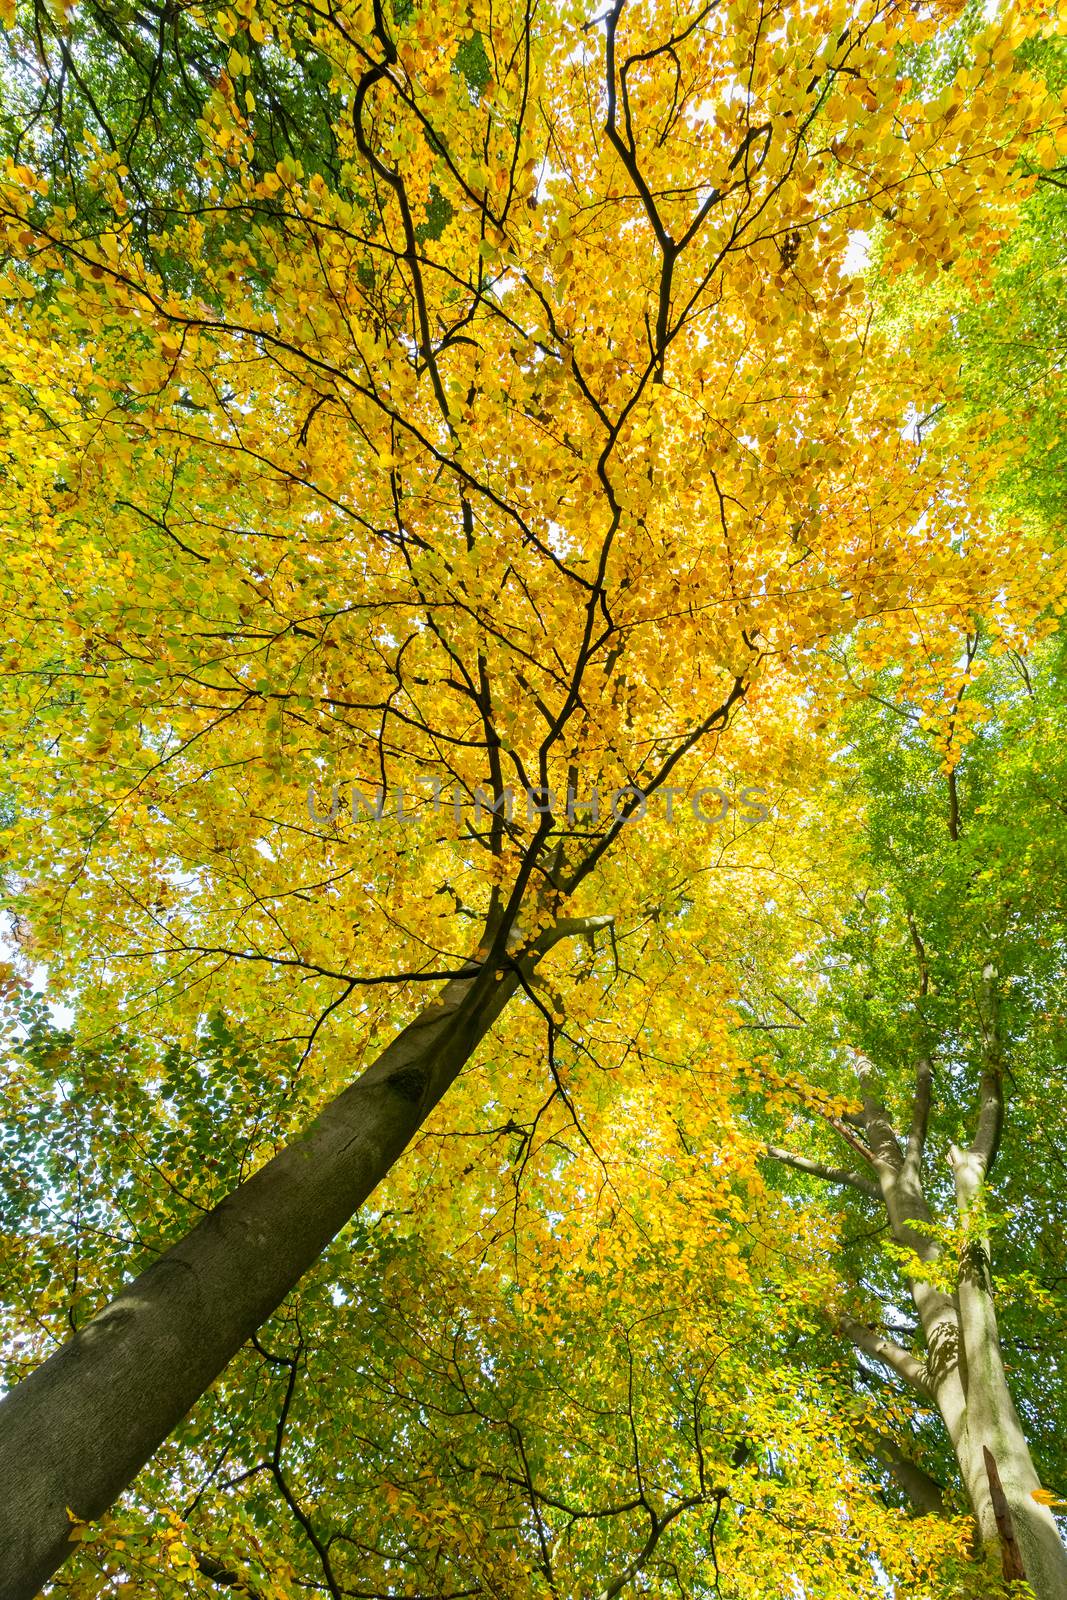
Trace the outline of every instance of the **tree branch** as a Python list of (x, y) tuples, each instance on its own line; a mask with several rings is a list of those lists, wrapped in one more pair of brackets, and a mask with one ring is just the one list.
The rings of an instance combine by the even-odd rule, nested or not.
[(641, 1571), (653, 1553), (664, 1531), (683, 1512), (716, 1496), (722, 1501), (725, 1491), (714, 1491), (711, 1497), (701, 1494), (685, 1498), (662, 1517), (650, 1509), (651, 1526), (649, 1534), (644, 1545), (632, 1562), (600, 1591), (597, 1600), (615, 1600), (622, 1591)]
[(903, 1164), (903, 1153), (884, 1104), (872, 1091), (875, 1068), (870, 1060), (857, 1051), (855, 1055), (855, 1071), (860, 1086), (863, 1109), (861, 1123), (877, 1164), (895, 1174), (899, 1172)]
[(999, 1020), (999, 997), (996, 990), (997, 970), (989, 961), (983, 969), (982, 978), (983, 998), (985, 1003), (983, 1061), (978, 1122), (976, 1132), (970, 1148), (972, 1154), (981, 1161), (983, 1178), (987, 1178), (996, 1159), (1002, 1133), (1004, 1116), (1003, 1067), (1003, 1049)]
[(838, 1318), (837, 1326), (840, 1332), (858, 1348), (890, 1368), (912, 1388), (927, 1398), (934, 1398), (926, 1365), (905, 1349), (855, 1319), (846, 1315)]
[(230, 1568), (204, 1551), (196, 1550), (194, 1554), (197, 1569), (206, 1578), (221, 1587), (231, 1589), (250, 1600), (265, 1600), (263, 1593), (252, 1585), (235, 1570)]
[(918, 1515), (945, 1516), (943, 1488), (934, 1478), (912, 1460), (890, 1436), (875, 1432), (873, 1436), (873, 1446), (876, 1456), (885, 1466)]
[(870, 1198), (881, 1201), (882, 1195), (877, 1185), (859, 1174), (830, 1166), (779, 1147), (767, 1145), (764, 1152), (767, 1156), (800, 1172), (831, 1184), (845, 1185)]
[(928, 1129), (932, 1102), (933, 1074), (932, 1063), (928, 1055), (923, 1055), (916, 1064), (911, 1126), (909, 1132), (902, 1173), (914, 1182), (918, 1182)]

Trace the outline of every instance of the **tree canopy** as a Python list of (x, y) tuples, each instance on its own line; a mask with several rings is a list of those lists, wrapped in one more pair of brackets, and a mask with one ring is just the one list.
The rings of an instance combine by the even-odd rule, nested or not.
[(894, 0), (576, 6), (409, 0), (127, 4), (7, 4), (0, 167), (4, 778), (3, 1359), (0, 1594), (342, 1596), (882, 1600), (1064, 1593), (1063, 1233), (1064, 851), (1063, 242), (1067, 73), (1055, 9)]

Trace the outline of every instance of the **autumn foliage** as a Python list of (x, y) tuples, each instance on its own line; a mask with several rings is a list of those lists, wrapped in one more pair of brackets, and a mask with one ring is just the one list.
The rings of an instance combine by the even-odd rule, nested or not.
[[(1007, 1067), (993, 1068), (994, 979), (979, 977), (1012, 919), (997, 834), (960, 773), (1006, 762), (1042, 728), (1009, 664), (1038, 662), (1056, 684), (1058, 620), (1067, 595), (1057, 509), (1006, 487), (1029, 457), (1003, 397), (991, 396), (983, 318), (1067, 144), (1059, 32), (1051, 6), (241, 1), (7, 6), (0, 331), (6, 889), (11, 908), (3, 1320), (15, 1416), (22, 1378), (44, 1397), (60, 1346), (363, 1083), (403, 1104), (366, 1136), (370, 1178), (157, 1429), (160, 1451), (109, 1511), (154, 1443), (81, 1500), (33, 1481), (32, 1449), (18, 1456), (19, 1505), (48, 1503), (50, 1554), (12, 1558), (0, 1595), (33, 1594), (71, 1534), (71, 1595), (797, 1596), (939, 1599), (1019, 1576), (999, 1557), (1009, 1548), (991, 1479), (959, 1477), (937, 1378), (857, 1386), (856, 1351), (880, 1361), (831, 1198), (886, 1206), (899, 1272), (887, 1293), (920, 1305), (914, 1338), (930, 1338), (914, 1254), (922, 1229), (943, 1226), (941, 1177), (928, 1177), (926, 1214), (896, 1215), (878, 1166), (876, 1110), (891, 1133), (921, 1092), (842, 1070), (844, 1049), (874, 1074), (907, 1064), (916, 1038), (892, 1034), (839, 975), (862, 949), (893, 948), (873, 982), (952, 1062), (972, 1064), (1003, 1096)], [(947, 1270), (991, 1231), (976, 1189), (936, 1239)], [(953, 949), (959, 1006), (931, 1020), (926, 943)], [(922, 817), (925, 878), (900, 877), (901, 817)], [(986, 869), (984, 940), (960, 932), (959, 908)], [(967, 1064), (950, 1072), (952, 1140), (964, 1137)], [(956, 879), (940, 854), (977, 829), (983, 848)], [(1021, 777), (991, 797), (995, 820), (1033, 803)], [(1054, 888), (1032, 913), (1035, 941), (1059, 938)], [(1036, 944), (1016, 956), (1024, 980), (1054, 986)], [(1020, 1051), (1038, 1037), (1051, 1000), (1018, 1023)], [(896, 744), (877, 708), (895, 704), (911, 731)]]

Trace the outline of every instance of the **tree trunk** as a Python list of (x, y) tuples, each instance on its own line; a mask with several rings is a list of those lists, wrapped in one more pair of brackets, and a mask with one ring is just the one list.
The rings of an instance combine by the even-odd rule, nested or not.
[(516, 967), (451, 981), (359, 1079), (339, 1095), (295, 1141), (225, 1199), (0, 1403), (0, 1600), (30, 1600), (70, 1552), (68, 1508), (84, 1521), (100, 1517), (241, 1347), (270, 1315), (381, 1180), (455, 1077), (540, 955), (558, 939), (608, 922), (608, 917), (559, 924), (540, 936)]
[[(956, 1295), (948, 1295), (922, 1276), (909, 1277), (908, 1285), (926, 1341), (926, 1362), (852, 1318), (839, 1318), (839, 1325), (852, 1342), (891, 1368), (916, 1391), (935, 1400), (950, 1440), (975, 1520), (980, 1544), (998, 1557), (1004, 1578), (1025, 1577), (1037, 1600), (1067, 1600), (1067, 1552), (1050, 1509), (1032, 1497), (1040, 1484), (1003, 1367), (992, 1286), (989, 1237), (979, 1212), (989, 1172), (995, 1158), (1004, 1111), (1001, 1048), (995, 1010), (994, 969), (989, 963), (983, 972), (990, 1017), (977, 1132), (970, 1148), (950, 1147), (959, 1217), (968, 1225), (969, 1253), (958, 1276)], [(928, 1060), (919, 1063), (911, 1136), (902, 1148), (882, 1103), (871, 1092), (871, 1071), (865, 1060), (858, 1069), (864, 1096), (863, 1125), (893, 1238), (927, 1263), (937, 1262), (941, 1251), (927, 1229), (932, 1217), (923, 1188), (921, 1171), (929, 1107), (931, 1077)], [(866, 1193), (871, 1186), (863, 1177), (771, 1149), (791, 1165)]]
[[(935, 1400), (951, 1442), (983, 1548), (998, 1552), (1004, 1577), (1026, 1577), (1037, 1600), (1067, 1600), (1067, 1553), (1051, 1510), (1032, 1498), (1041, 1486), (1003, 1368), (990, 1280), (987, 1242), (975, 1241), (970, 1262), (960, 1276), (956, 1306), (919, 1279), (909, 1282), (927, 1338), (926, 1387)], [(909, 1373), (897, 1363), (897, 1372), (910, 1382)]]
[(963, 1429), (954, 1431), (945, 1417), (982, 1547), (996, 1553), (1004, 1578), (1025, 1577), (1037, 1600), (1064, 1600), (1067, 1595), (1067, 1553), (1050, 1508), (1033, 1499), (1033, 1491), (1042, 1488), (1002, 1369), (999, 1380), (989, 1368), (999, 1366), (999, 1349), (993, 1362), (982, 1362), (978, 1371), (968, 1370), (966, 1382), (968, 1400)]
[[(993, 1291), (988, 1233), (979, 1226), (974, 1229), (958, 1282), (961, 1372), (966, 1399), (965, 1445), (959, 1461), (984, 1547), (999, 1550), (1004, 1578), (1026, 1578), (1037, 1600), (1064, 1600), (1067, 1595), (1067, 1553), (1051, 1510), (1032, 1497), (1041, 1487), (1003, 1366)], [(973, 1153), (952, 1149), (959, 1212), (965, 1220), (974, 1215), (984, 1174)]]

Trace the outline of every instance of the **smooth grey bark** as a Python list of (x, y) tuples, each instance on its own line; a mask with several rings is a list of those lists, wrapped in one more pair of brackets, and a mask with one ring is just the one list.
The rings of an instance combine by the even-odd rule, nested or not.
[[(981, 1148), (962, 1151), (955, 1147), (950, 1150), (959, 1213), (965, 1222), (973, 1221), (968, 1255), (961, 1270), (957, 1295), (966, 1409), (967, 1476), (974, 1485), (972, 1498), (983, 1544), (1005, 1548), (1004, 1576), (1024, 1576), (1039, 1600), (1067, 1597), (1067, 1554), (1051, 1510), (1032, 1497), (1041, 1486), (1004, 1370), (992, 1285), (989, 1234), (981, 1224), (979, 1208), (987, 1165)], [(1013, 1541), (1021, 1558), (1021, 1572), (1011, 1571)]]
[(878, 1434), (874, 1441), (875, 1452), (910, 1503), (913, 1516), (943, 1516), (945, 1512), (942, 1486), (908, 1456), (892, 1438)]
[[(1003, 1366), (993, 1291), (989, 1234), (982, 1222), (982, 1202), (999, 1146), (1005, 1113), (1003, 1050), (999, 1033), (995, 967), (988, 963), (981, 975), (985, 1006), (985, 1038), (974, 1136), (968, 1148), (950, 1147), (949, 1158), (955, 1181), (957, 1215), (967, 1228), (970, 1249), (950, 1295), (920, 1275), (906, 1279), (925, 1345), (924, 1357), (849, 1315), (837, 1318), (838, 1331), (938, 1409), (951, 1442), (982, 1547), (1000, 1556), (1005, 1577), (1025, 1576), (1037, 1600), (1067, 1600), (1067, 1552), (1051, 1510), (1032, 1496), (1041, 1486)], [(906, 1139), (897, 1135), (876, 1084), (873, 1063), (859, 1056), (855, 1065), (863, 1110), (849, 1121), (863, 1142), (840, 1122), (833, 1125), (870, 1168), (876, 1180), (772, 1146), (765, 1146), (767, 1156), (806, 1174), (881, 1200), (893, 1239), (930, 1267), (939, 1261), (940, 1246), (927, 1230), (933, 1219), (923, 1185), (923, 1168), (933, 1096), (933, 1068), (930, 1058), (921, 1058), (915, 1067), (910, 1128)]]
[[(949, 1155), (955, 1178), (957, 1213), (971, 1236), (969, 1254), (958, 1276), (956, 1294), (950, 1297), (919, 1276), (907, 1281), (927, 1346), (924, 1363), (888, 1340), (889, 1349), (875, 1351), (851, 1329), (844, 1329), (857, 1345), (880, 1357), (921, 1394), (934, 1399), (949, 1434), (983, 1547), (1002, 1554), (1004, 1577), (1025, 1576), (1038, 1600), (1064, 1600), (1067, 1595), (1067, 1553), (1051, 1511), (1032, 1497), (1041, 1486), (1003, 1368), (992, 1287), (989, 1238), (980, 1221), (980, 1204), (1000, 1141), (1004, 1115), (1003, 1063), (995, 1020), (994, 969), (990, 966), (982, 973), (990, 1019), (974, 1138), (967, 1150), (952, 1146)], [(938, 1261), (937, 1241), (915, 1227), (933, 1221), (921, 1181), (932, 1090), (932, 1064), (924, 1059), (917, 1066), (911, 1130), (906, 1145), (897, 1140), (884, 1106), (874, 1092), (871, 1064), (861, 1060), (858, 1070), (863, 1096), (862, 1121), (893, 1237), (928, 1265)], [(1023, 1571), (1012, 1570), (1017, 1545)]]
[(470, 978), (453, 979), (365, 1072), (326, 1107), (297, 1139), (227, 1197), (0, 1403), (0, 1600), (31, 1600), (70, 1552), (68, 1508), (85, 1521), (101, 1516), (259, 1326), (272, 1313), (385, 1175), (544, 952), (560, 939), (606, 925), (610, 917), (562, 921), (539, 935), (501, 971), (473, 970)]

